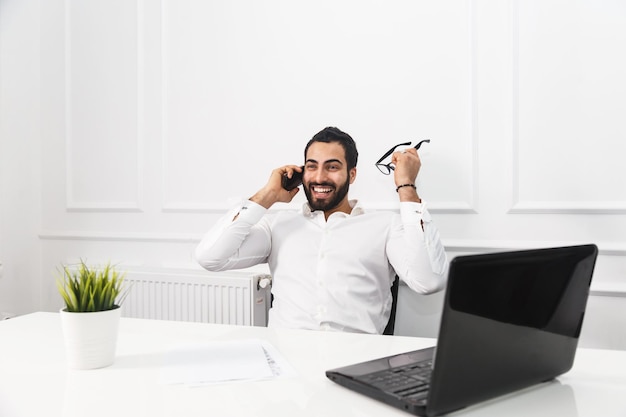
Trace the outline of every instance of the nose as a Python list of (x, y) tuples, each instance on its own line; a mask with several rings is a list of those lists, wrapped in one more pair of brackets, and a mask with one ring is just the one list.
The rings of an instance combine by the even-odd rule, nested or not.
[(326, 179), (326, 175), (324, 170), (319, 168), (312, 172), (311, 175), (311, 182), (316, 183), (323, 183)]

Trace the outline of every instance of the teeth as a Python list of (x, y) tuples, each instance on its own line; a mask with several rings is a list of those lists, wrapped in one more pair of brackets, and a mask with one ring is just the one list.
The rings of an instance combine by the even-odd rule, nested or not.
[(313, 189), (315, 192), (322, 193), (330, 193), (332, 190), (332, 188), (328, 187), (313, 187)]

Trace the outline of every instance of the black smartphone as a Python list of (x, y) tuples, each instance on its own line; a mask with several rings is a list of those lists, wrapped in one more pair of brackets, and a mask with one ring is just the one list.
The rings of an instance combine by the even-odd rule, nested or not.
[(302, 171), (301, 172), (293, 171), (291, 179), (286, 176), (288, 175), (283, 175), (282, 182), (282, 187), (287, 190), (289, 191), (297, 187), (301, 184), (302, 184), (302, 176), (304, 168), (303, 166), (301, 167)]

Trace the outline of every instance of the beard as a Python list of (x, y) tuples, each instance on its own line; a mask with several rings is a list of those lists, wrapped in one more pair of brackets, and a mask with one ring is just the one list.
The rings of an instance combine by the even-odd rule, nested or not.
[[(325, 211), (331, 210), (337, 207), (343, 200), (348, 193), (350, 184), (348, 180), (338, 188), (333, 183), (308, 183), (304, 189), (309, 205), (312, 211), (320, 210)], [(330, 187), (334, 190), (330, 192), (335, 193), (334, 196), (328, 199), (313, 199), (311, 189), (314, 186), (321, 186)]]

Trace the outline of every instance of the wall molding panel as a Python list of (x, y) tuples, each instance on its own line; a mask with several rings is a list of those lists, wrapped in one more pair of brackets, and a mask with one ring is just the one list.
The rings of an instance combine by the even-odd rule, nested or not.
[(516, 198), (511, 209), (507, 212), (510, 214), (570, 214), (599, 215), (626, 214), (626, 202), (569, 202), (527, 201), (521, 202)]
[[(143, 126), (144, 109), (143, 94), (144, 77), (143, 58), (143, 1), (91, 3), (65, 0), (65, 106), (66, 210), (72, 212), (141, 212), (144, 137)], [(112, 33), (110, 22), (116, 20), (113, 16), (129, 16), (122, 26)], [(122, 37), (124, 29), (129, 29), (130, 24), (135, 26), (129, 32), (130, 40)], [(119, 62), (125, 62), (131, 67), (129, 71), (123, 71)], [(136, 105), (126, 103), (128, 96)], [(121, 84), (131, 82), (131, 89)], [(134, 141), (134, 145), (129, 146), (128, 140)], [(136, 47), (121, 48), (130, 44)], [(125, 103), (120, 109), (118, 103)], [(107, 14), (113, 18), (108, 21)]]
[(97, 231), (79, 231), (57, 230), (47, 230), (39, 233), (39, 238), (44, 241), (87, 241), (100, 242), (104, 241), (111, 242), (143, 242), (166, 243), (180, 243), (182, 244), (191, 243), (198, 244), (202, 237), (202, 234), (179, 233), (121, 233)]
[[(562, 43), (564, 61), (560, 73), (548, 68), (544, 68), (543, 78), (537, 77), (532, 62), (522, 62), (522, 49), (520, 37), (523, 29), (535, 24), (535, 32), (541, 33), (547, 24), (545, 19), (556, 5), (547, 3), (512, 0), (512, 51), (513, 73), (512, 100), (513, 178), (510, 214), (574, 214), (599, 215), (626, 214), (626, 199), (608, 200), (605, 195), (619, 196), (612, 187), (607, 187), (606, 177), (600, 169), (587, 161), (585, 152), (575, 152), (571, 149), (590, 149), (607, 147), (598, 141), (609, 143), (621, 136), (614, 130), (604, 138), (602, 134), (592, 134), (593, 138), (586, 137), (585, 132), (597, 130), (597, 126), (589, 127), (589, 121), (576, 117), (577, 112), (586, 113), (578, 108), (593, 109), (598, 106), (586, 97), (597, 88), (597, 81), (591, 86), (583, 82), (589, 77), (590, 68), (579, 69), (579, 79), (573, 79), (584, 86), (571, 85), (572, 97), (564, 97), (560, 107), (553, 108), (556, 100), (553, 96), (547, 104), (537, 101), (522, 105), (522, 93), (532, 88), (521, 84), (522, 63), (526, 65), (527, 77), (536, 76), (528, 82), (535, 81), (541, 89), (550, 80), (559, 80), (568, 76), (568, 68), (579, 68), (576, 51), (569, 51), (570, 43), (575, 45), (575, 37), (565, 38), (559, 33), (573, 29), (564, 22), (562, 27), (551, 27), (551, 32), (542, 38), (547, 45)], [(585, 2), (579, 10), (575, 8), (567, 9), (563, 21), (568, 23), (570, 18), (588, 31), (593, 31), (597, 21), (588, 21), (585, 12), (598, 13), (603, 7), (590, 7), (592, 2)], [(573, 166), (587, 174), (588, 183), (580, 184), (566, 182), (570, 178), (559, 174), (563, 163), (574, 155), (580, 162)], [(554, 112), (555, 125), (566, 119), (562, 131), (552, 126), (545, 127), (545, 134), (541, 127), (545, 122), (543, 113)], [(613, 152), (598, 153), (598, 162), (623, 167)], [(539, 140), (531, 135), (523, 136), (523, 128), (536, 133), (542, 140), (536, 144), (535, 150), (522, 153), (522, 146)], [(536, 154), (548, 154), (539, 161), (548, 161), (551, 156), (553, 163), (540, 164), (529, 162), (523, 158)], [(522, 111), (530, 107), (536, 107), (534, 118), (527, 117), (522, 126)], [(542, 67), (548, 67), (552, 64), (541, 59), (543, 51), (530, 56)], [(550, 185), (559, 193), (554, 200), (545, 200)], [(527, 93), (527, 100), (539, 100), (542, 91)], [(525, 182), (522, 172), (538, 171), (536, 175), (526, 176), (526, 181), (531, 177), (533, 182)], [(522, 9), (533, 18), (532, 22), (523, 21)], [(620, 64), (615, 58), (607, 58), (605, 65)], [(617, 45), (620, 38), (625, 39), (623, 28), (618, 38), (609, 40)], [(542, 190), (536, 198), (531, 198), (529, 190)], [(590, 197), (590, 186), (600, 189)], [(614, 83), (622, 77), (616, 76), (606, 80)], [(560, 84), (554, 91), (555, 95), (562, 94)], [(594, 27), (587, 29), (585, 23), (593, 22)], [(587, 200), (573, 200), (581, 195)], [(566, 140), (558, 136), (573, 135)], [(579, 48), (592, 48), (583, 43)], [(622, 80), (622, 90), (626, 84)], [(526, 41), (532, 44), (533, 38)], [(524, 53), (528, 54), (528, 45)], [(523, 187), (527, 195), (523, 196)], [(579, 53), (584, 54), (586, 49)]]

